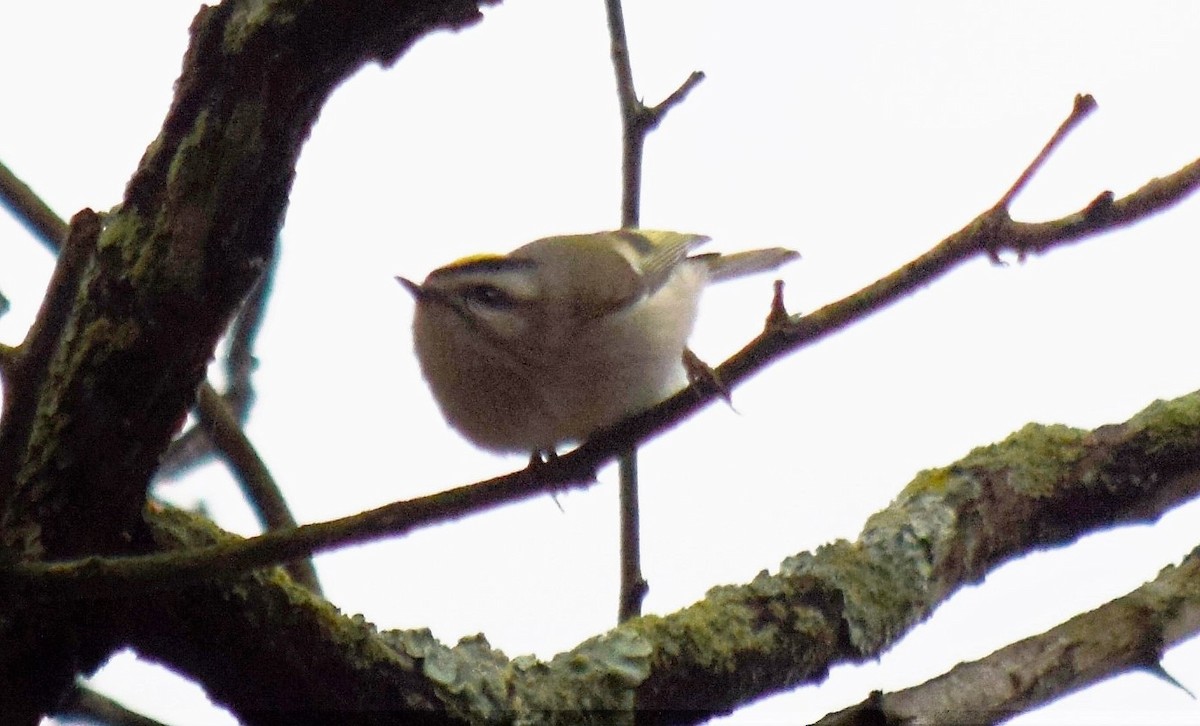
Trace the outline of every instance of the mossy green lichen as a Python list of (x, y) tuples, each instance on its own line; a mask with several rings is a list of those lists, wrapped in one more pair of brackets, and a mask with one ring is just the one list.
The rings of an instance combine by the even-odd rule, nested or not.
[(124, 261), (132, 260), (130, 241), (142, 239), (143, 224), (142, 220), (138, 215), (118, 209), (111, 213), (106, 215), (104, 227), (97, 242), (97, 248), (103, 251), (114, 247), (122, 251)]
[(98, 241), (98, 251), (117, 250), (121, 259), (121, 273), (138, 291), (150, 287), (150, 275), (156, 275), (160, 273), (158, 261), (164, 253), (161, 245), (156, 245), (153, 240), (152, 225), (136, 210), (119, 209), (110, 214), (106, 215), (104, 228)]
[[(912, 547), (905, 537), (878, 536), (855, 543), (839, 540), (820, 547), (815, 553), (802, 553), (784, 560), (781, 571), (793, 576), (807, 575), (816, 578), (841, 593), (843, 616), (852, 644), (863, 655), (878, 652), (904, 630), (913, 614), (922, 612), (927, 601), (928, 567), (928, 551), (922, 546)], [(868, 525), (868, 529), (878, 532), (879, 528)]]
[(1128, 425), (1130, 429), (1145, 437), (1143, 449), (1147, 455), (1155, 458), (1170, 457), (1183, 452), (1193, 452), (1197, 447), (1197, 433), (1200, 429), (1200, 391), (1170, 400), (1159, 400), (1152, 403), (1129, 420)]
[(197, 159), (203, 159), (204, 144), (209, 135), (208, 123), (210, 115), (210, 110), (204, 107), (193, 120), (186, 136), (179, 140), (169, 164), (166, 182), (166, 187), (170, 189), (179, 189), (189, 187), (184, 182), (196, 175), (193, 166)]
[(914, 478), (904, 489), (901, 493), (901, 499), (927, 493), (934, 494), (943, 494), (953, 481), (954, 471), (950, 466), (919, 471)]
[(1015, 489), (1032, 496), (1042, 496), (1052, 492), (1056, 483), (1076, 464), (1084, 452), (1086, 431), (1062, 425), (1045, 425), (1030, 423), (998, 443), (976, 448), (953, 465), (920, 471), (902, 492), (901, 499), (910, 498), (926, 493), (948, 496), (961, 483), (977, 483), (980, 473), (1004, 472), (1007, 483)]
[(260, 100), (242, 100), (234, 106), (223, 127), (215, 160), (218, 184), (213, 188), (222, 189), (232, 188), (227, 180), (240, 180), (249, 176), (245, 171), (244, 165), (248, 163), (257, 166), (262, 156), (264, 145), (262, 133), (266, 108)]
[(234, 11), (225, 26), (223, 40), (223, 50), (228, 55), (239, 53), (249, 39), (262, 32), (264, 26), (268, 25), (276, 27), (289, 25), (295, 20), (298, 3), (293, 0), (257, 0), (253, 2), (242, 2), (234, 6)]
[(768, 652), (778, 639), (778, 629), (768, 620), (764, 621), (754, 601), (747, 599), (739, 587), (719, 586), (709, 590), (703, 600), (675, 613), (669, 618), (649, 616), (630, 622), (626, 626), (645, 633), (646, 642), (658, 643), (660, 649), (654, 656), (655, 660), (674, 660), (686, 651), (686, 660), (705, 671), (730, 674), (740, 666), (738, 654), (748, 651)]
[[(42, 498), (40, 486), (35, 479), (50, 466), (59, 469), (66, 468), (74, 461), (77, 451), (68, 443), (73, 439), (66, 434), (73, 420), (62, 400), (64, 393), (60, 386), (48, 386), (45, 395), (38, 398), (36, 415), (33, 420), (27, 454), (16, 478), (27, 488), (26, 497), (39, 502)], [(117, 351), (130, 348), (140, 335), (141, 329), (133, 320), (117, 321), (107, 318), (99, 318), (88, 323), (80, 333), (75, 332), (75, 320), (69, 320), (65, 325), (64, 337), (70, 341), (63, 349), (64, 354), (51, 362), (51, 379), (59, 381), (76, 379), (91, 380), (87, 373)]]
[(247, 100), (238, 103), (225, 115), (217, 117), (208, 109), (202, 110), (196, 117), (186, 135), (179, 140), (168, 167), (167, 184), (177, 202), (185, 199), (188, 203), (199, 204), (209, 216), (223, 212), (213, 194), (226, 190), (239, 188), (246, 176), (245, 164), (256, 164), (262, 153), (262, 132), (264, 107), (260, 101)]
[(1085, 453), (1087, 431), (1062, 425), (1045, 425), (1030, 423), (997, 444), (976, 448), (955, 465), (961, 469), (976, 469), (991, 472), (1003, 472), (1009, 486), (1026, 495), (1035, 497), (1049, 495)]
[(100, 318), (90, 322), (83, 333), (89, 340), (90, 346), (99, 346), (108, 351), (125, 350), (131, 348), (141, 335), (141, 327), (136, 321), (129, 319), (117, 321), (107, 318)]

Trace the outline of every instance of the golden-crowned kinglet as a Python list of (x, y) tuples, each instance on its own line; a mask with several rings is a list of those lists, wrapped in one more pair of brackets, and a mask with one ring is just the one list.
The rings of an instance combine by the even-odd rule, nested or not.
[(447, 421), (476, 445), (495, 451), (553, 452), (557, 444), (585, 439), (590, 433), (663, 400), (687, 383), (682, 356), (693, 325), (702, 288), (710, 282), (771, 270), (799, 255), (783, 248), (761, 249), (731, 255), (707, 254), (688, 256), (689, 250), (709, 240), (705, 236), (662, 231), (622, 230), (539, 239), (504, 255), (474, 255), (431, 272), (422, 284), (397, 277), (416, 299), (413, 328), (415, 349), (423, 373)]

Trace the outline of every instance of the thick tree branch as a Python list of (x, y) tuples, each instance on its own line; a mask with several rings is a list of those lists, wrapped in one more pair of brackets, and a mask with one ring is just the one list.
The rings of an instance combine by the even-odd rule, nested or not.
[(4, 344), (0, 344), (0, 378), (9, 376), (9, 371), (15, 368), (16, 362), (18, 357), (17, 348)]
[(1200, 631), (1200, 548), (1188, 554), (1179, 566), (1164, 567), (1156, 579), (1092, 611), (1077, 616), (1041, 634), (1007, 646), (977, 661), (959, 664), (945, 674), (917, 686), (888, 694), (875, 694), (861, 704), (828, 716), (817, 723), (821, 726), (848, 726), (852, 724), (926, 724), (930, 726), (956, 726), (965, 722), (995, 723), (1100, 681), (1132, 670), (1143, 670), (1162, 675), (1160, 660), (1166, 650)]
[[(244, 494), (258, 516), (263, 529), (296, 527), (296, 523), (278, 487), (241, 428), (240, 423), (247, 416), (253, 393), (248, 380), (254, 363), (248, 348), (259, 327), (271, 279), (265, 275), (256, 282), (251, 298), (240, 310), (230, 333), (232, 339), (227, 364), (231, 390), (228, 397), (221, 397), (206, 380), (198, 389), (197, 404), (201, 425), (192, 430), (203, 437), (202, 447), (211, 451), (213, 439), (242, 486)], [(0, 198), (4, 198), (16, 216), (43, 233), (42, 241), (56, 253), (59, 249), (59, 240), (67, 237), (68, 227), (45, 203), (4, 166), (0, 165)], [(313, 564), (305, 559), (288, 564), (289, 572), (296, 580), (318, 594), (320, 587)], [(63, 322), (55, 316), (55, 311), (65, 311), (69, 305), (55, 294), (50, 296), (42, 327), (52, 327)], [(2, 346), (0, 350), (0, 374), (15, 367), (21, 350)], [(70, 282), (57, 278), (50, 287), (54, 290), (69, 291)], [(44, 369), (44, 362), (26, 361), (26, 369), (36, 371)], [(225, 400), (232, 400), (238, 407), (238, 418), (234, 418)], [(33, 383), (26, 381), (25, 388), (31, 388)]]
[[(123, 203), (101, 223), (95, 214), (77, 218), (78, 244), (67, 243), (43, 310), (21, 349), (8, 384), (0, 430), (0, 534), (11, 559), (56, 558), (152, 550), (142, 519), (148, 483), (163, 450), (184, 419), (220, 335), (272, 255), (301, 148), (325, 99), (335, 86), (367, 61), (390, 63), (427, 32), (477, 22), (480, 2), (464, 0), (373, 3), (356, 0), (299, 0), (282, 4), (228, 0), (198, 12), (174, 99), (159, 137), (150, 145), (128, 185)], [(91, 667), (116, 644), (101, 615), (65, 608), (22, 611), (20, 602), (10, 601), (0, 632), (0, 710), (18, 723), (35, 720), (72, 681), (75, 671)], [(39, 661), (41, 672), (28, 673), (30, 660)], [(64, 626), (86, 616), (87, 627)]]
[[(389, 657), (360, 622), (335, 617), (284, 579), (259, 571), (253, 585), (229, 584), (229, 577), (148, 599), (173, 613), (177, 598), (190, 604), (183, 617), (205, 636), (182, 639), (166, 616), (141, 618), (135, 645), (148, 655), (184, 668), (223, 695), (226, 704), (245, 703), (231, 692), (263, 688), (272, 704), (321, 702), (365, 708), (363, 693), (380, 709), (404, 702), (403, 689), (416, 689), (413, 702), (479, 719), (490, 713), (545, 722), (578, 720), (582, 709), (603, 714), (638, 706), (638, 721), (696, 722), (768, 694), (821, 680), (832, 665), (875, 658), (961, 586), (975, 583), (1000, 564), (1039, 548), (1062, 545), (1114, 523), (1148, 522), (1200, 492), (1200, 391), (1173, 401), (1155, 403), (1128, 421), (1090, 431), (1031, 424), (999, 444), (980, 448), (953, 465), (920, 473), (888, 508), (871, 517), (855, 543), (841, 541), (786, 559), (777, 574), (763, 574), (747, 585), (714, 588), (704, 600), (674, 614), (636, 618), (544, 663), (526, 657), (510, 660), (477, 637), (448, 648), (423, 631), (383, 634), (383, 643), (401, 653)], [(243, 608), (265, 647), (240, 655), (239, 669), (216, 669), (205, 656), (224, 618), (239, 620)], [(159, 538), (176, 537), (175, 547), (196, 547), (219, 536), (201, 519), (170, 511), (150, 514)], [(250, 686), (239, 672), (292, 674), (294, 669), (343, 669), (349, 659), (363, 667), (325, 686), (288, 677)], [(1172, 620), (1165, 642), (1175, 642), (1200, 629), (1195, 617)], [(314, 652), (294, 650), (292, 631), (323, 644)], [(379, 689), (381, 680), (402, 690), (398, 693)], [(237, 592), (235, 612), (228, 612), (231, 592)], [(279, 607), (281, 598), (301, 607)], [(216, 607), (221, 617), (201, 615)]]
[(120, 703), (79, 683), (56, 709), (54, 716), (79, 719), (89, 724), (93, 723), (102, 726), (167, 726), (160, 722), (128, 709)]
[[(126, 643), (145, 656), (167, 663), (203, 684), (210, 697), (230, 708), (245, 726), (287, 723), (292, 725), (340, 723), (391, 724), (406, 722), (400, 716), (416, 710), (428, 723), (451, 722), (436, 692), (435, 683), (422, 672), (420, 660), (391, 646), (361, 616), (347, 617), (321, 597), (316, 597), (276, 570), (261, 570), (250, 575), (218, 578), (145, 600), (129, 599), (114, 603), (127, 619)], [(202, 517), (165, 508), (149, 513), (149, 524), (158, 547), (169, 550), (210, 546), (233, 538)]]
[[(262, 274), (236, 316), (226, 335), (227, 348), (224, 363), (226, 384), (225, 392), (219, 396), (232, 413), (239, 427), (247, 421), (255, 396), (251, 378), (257, 362), (253, 354), (253, 346), (262, 322), (274, 280), (278, 257), (277, 253), (268, 262)], [(163, 457), (156, 475), (161, 479), (180, 476), (187, 470), (204, 462), (213, 455), (214, 444), (207, 433), (205, 425), (198, 425), (185, 431), (173, 441)], [(251, 498), (250, 502), (261, 519), (267, 516), (268, 510), (281, 506), (282, 502), (259, 502)]]
[[(1199, 392), (1170, 402), (1156, 403), (1124, 424), (1105, 426), (1090, 433), (1061, 426), (1029, 425), (1000, 444), (981, 448), (951, 466), (922, 472), (888, 508), (870, 518), (856, 543), (839, 542), (785, 560), (778, 576), (763, 575), (746, 588), (713, 591), (694, 616), (707, 616), (707, 636), (729, 646), (727, 658), (700, 677), (728, 687), (730, 692), (710, 704), (716, 712), (732, 708), (742, 701), (823, 677), (826, 667), (838, 662), (873, 658), (961, 585), (977, 582), (995, 566), (1037, 548), (1069, 543), (1083, 534), (1118, 523), (1153, 521), (1172, 503), (1180, 503), (1200, 493), (1200, 396)], [(697, 656), (682, 648), (657, 652), (649, 679), (638, 688), (638, 705), (671, 709), (697, 707), (694, 690), (689, 694), (687, 663)], [(754, 634), (772, 643), (758, 649)], [(728, 597), (725, 607), (707, 610)]]

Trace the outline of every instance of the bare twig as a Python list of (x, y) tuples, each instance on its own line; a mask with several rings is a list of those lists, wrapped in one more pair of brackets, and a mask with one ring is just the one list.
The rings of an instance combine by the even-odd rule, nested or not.
[(189, 470), (209, 461), (215, 454), (212, 442), (203, 426), (192, 425), (173, 439), (164, 453), (155, 475), (159, 483), (181, 476)]
[(23, 223), (46, 248), (56, 253), (66, 233), (66, 224), (48, 205), (2, 163), (0, 163), (0, 202), (7, 206), (16, 218)]
[(1077, 94), (1070, 114), (1062, 123), (1051, 138), (1035, 158), (998, 202), (997, 207), (1008, 208), (1013, 200), (1024, 188), (1033, 176), (1041, 167), (1050, 155), (1072, 130), (1088, 116), (1097, 106), (1095, 99), (1089, 94)]
[(274, 253), (266, 262), (263, 272), (235, 319), (227, 336), (228, 348), (225, 361), (226, 385), (223, 398), (240, 424), (245, 424), (255, 398), (252, 382), (252, 376), (256, 363), (253, 352), (254, 344), (262, 325), (272, 291), (279, 255)]
[(638, 502), (638, 484), (636, 447), (619, 456), (620, 508), (620, 588), (618, 596), (618, 622), (623, 622), (638, 615), (649, 586), (641, 570), (640, 553), (640, 508)]
[[(622, 195), (621, 226), (628, 228), (638, 227), (640, 218), (640, 195), (645, 139), (670, 109), (682, 101), (704, 77), (702, 72), (693, 72), (676, 91), (654, 107), (646, 107), (636, 95), (621, 0), (605, 0), (611, 45), (611, 54), (616, 80), (623, 132)], [(620, 455), (619, 473), (621, 580), (618, 602), (618, 621), (624, 621), (639, 614), (648, 586), (641, 570), (640, 558), (639, 503), (637, 476), (636, 448), (631, 448)]]
[(1032, 253), (1040, 254), (1135, 222), (1174, 205), (1200, 188), (1200, 158), (1171, 174), (1154, 179), (1124, 198), (1113, 200), (1111, 192), (1104, 192), (1080, 211), (1050, 222), (1022, 223), (1013, 221), (1005, 208), (996, 205), (926, 252), (893, 272), (847, 297), (801, 317), (795, 317), (785, 326), (766, 331), (719, 367), (718, 372), (723, 380), (731, 384), (741, 381), (780, 355), (811, 343), (901, 299), (981, 253), (994, 258), (1000, 251), (1011, 250), (1022, 256)]
[[(622, 8), (620, 0), (605, 0), (611, 44), (611, 55), (615, 73), (622, 124), (622, 194), (621, 227), (638, 227), (640, 215), (640, 194), (642, 159), (645, 135), (640, 131), (638, 121), (641, 104), (636, 95)], [(640, 549), (640, 512), (637, 473), (637, 448), (631, 447), (621, 453), (619, 459), (619, 532), (620, 576), (617, 620), (622, 622), (639, 614), (648, 585), (641, 570)]]
[(297, 522), (283, 503), (283, 497), (268, 469), (241, 429), (234, 415), (222, 398), (209, 384), (205, 383), (199, 388), (197, 402), (202, 424), (227, 458), (246, 492), (247, 498), (260, 503), (256, 514), (262, 527), (268, 529), (295, 527)]
[(790, 318), (784, 299), (784, 284), (782, 280), (775, 280), (773, 287), (773, 294), (771, 306), (764, 326), (767, 331), (772, 330), (786, 325)]
[[(216, 446), (223, 455), (241, 486), (247, 500), (253, 503), (261, 525), (266, 530), (295, 528), (298, 524), (286, 504), (286, 500), (266, 466), (221, 396), (205, 381), (198, 391), (198, 409), (202, 424)], [(304, 559), (288, 563), (287, 569), (292, 578), (316, 594), (322, 592), (312, 560)]]
[(621, 0), (605, 0), (611, 46), (611, 56), (616, 79), (618, 98), (623, 130), (622, 193), (621, 223), (623, 227), (637, 227), (640, 217), (640, 192), (642, 157), (645, 135), (641, 130), (639, 121), (644, 107), (637, 96), (634, 84)]
[(605, 0), (611, 44), (611, 55), (615, 74), (623, 128), (623, 185), (621, 223), (625, 227), (638, 227), (640, 216), (640, 193), (645, 139), (672, 108), (682, 101), (705, 78), (701, 71), (693, 72), (679, 87), (660, 103), (652, 107), (646, 107), (636, 94), (622, 8), (620, 0)]
[(705, 79), (705, 74), (701, 71), (693, 71), (683, 83), (660, 103), (652, 107), (643, 107), (642, 122), (647, 131), (652, 130), (659, 124), (669, 110), (683, 101), (699, 83)]

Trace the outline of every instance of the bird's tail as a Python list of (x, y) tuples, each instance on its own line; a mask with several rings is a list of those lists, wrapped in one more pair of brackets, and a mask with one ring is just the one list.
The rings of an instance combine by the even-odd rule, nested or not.
[(707, 264), (711, 281), (717, 281), (775, 270), (782, 265), (800, 257), (799, 253), (793, 250), (778, 247), (758, 249), (729, 254), (707, 254), (695, 256)]

